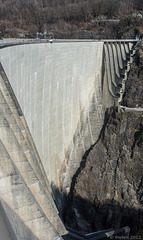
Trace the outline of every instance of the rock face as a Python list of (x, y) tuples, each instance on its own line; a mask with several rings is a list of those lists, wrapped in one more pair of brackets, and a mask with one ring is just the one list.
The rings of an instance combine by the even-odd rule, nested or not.
[[(117, 228), (127, 225), (131, 228), (131, 234), (139, 235), (143, 234), (143, 153), (143, 111), (137, 112), (125, 112), (119, 113), (117, 107), (113, 107), (108, 109), (105, 116), (105, 122), (98, 141), (87, 151), (83, 157), (80, 167), (73, 178), (69, 200), (68, 208), (65, 216), (65, 221), (67, 225), (78, 230), (88, 232), (104, 229), (112, 227)], [(142, 58), (142, 51), (140, 46), (140, 55), (135, 55), (134, 59), (126, 86), (123, 102), (123, 104), (129, 107), (137, 107), (137, 104), (141, 107), (143, 103), (142, 84), (142, 68), (141, 64)]]
[(102, 132), (99, 141), (93, 146), (86, 159), (82, 163), (85, 167), (81, 167), (78, 174), (74, 179), (72, 191), (72, 196), (70, 199), (70, 207), (67, 211), (67, 216), (66, 221), (71, 227), (75, 227), (79, 230), (84, 230), (89, 232), (112, 227), (118, 228), (127, 225), (131, 227), (132, 233), (137, 233), (141, 227), (141, 220), (143, 224), (143, 164), (142, 160), (143, 154), (143, 112), (139, 113), (118, 113), (116, 109), (112, 108), (108, 114), (108, 121), (105, 128)]
[(126, 87), (123, 99), (123, 101), (122, 105), (129, 107), (143, 107), (143, 43), (142, 43), (137, 46), (133, 64), (128, 77), (128, 81), (126, 83)]

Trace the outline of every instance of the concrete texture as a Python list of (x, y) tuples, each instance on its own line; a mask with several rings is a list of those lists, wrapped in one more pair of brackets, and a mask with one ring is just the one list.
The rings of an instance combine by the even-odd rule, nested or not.
[(71, 192), (70, 193), (68, 207), (65, 215), (66, 217), (65, 223), (72, 228), (82, 231), (92, 232), (113, 227), (115, 229), (126, 225), (130, 227), (131, 231), (131, 236), (139, 236), (142, 240), (143, 232), (143, 207), (142, 203), (143, 197), (143, 180), (142, 176), (143, 170), (143, 130), (142, 126), (143, 120), (143, 111), (132, 111), (135, 109), (130, 109), (130, 112), (119, 112), (117, 107), (112, 107), (108, 109), (104, 128), (97, 143), (89, 150), (88, 155), (85, 156), (84, 162), (78, 172), (74, 179)]
[[(2, 162), (0, 173), (0, 185), (2, 189), (1, 202), (6, 214), (10, 220), (11, 226), (17, 238), (26, 240), (30, 239), (63, 239), (59, 236), (66, 235), (66, 230), (58, 214), (58, 211), (51, 196), (52, 195), (51, 186), (54, 192), (62, 190), (69, 193), (72, 178), (79, 167), (83, 155), (89, 148), (93, 144), (97, 141), (103, 124), (105, 111), (106, 107), (117, 104), (120, 93), (118, 85), (123, 79), (122, 75), (126, 72), (126, 59), (132, 49), (133, 43), (123, 42), (105, 42), (65, 42), (57, 42), (52, 44), (44, 43), (9, 46), (0, 49), (0, 60), (2, 65), (0, 67), (0, 127)], [(61, 210), (63, 204), (56, 199), (57, 204)]]
[(44, 171), (38, 161), (39, 160), (31, 141), (30, 140), (30, 134), (24, 124), (24, 116), (19, 115), (18, 107), (12, 95), (12, 90), (10, 87), (2, 67), (1, 66), (0, 73), (0, 137), (1, 135), (0, 144), (0, 151), (1, 155), (0, 162), (0, 168), (1, 204), (6, 216), (9, 221), (9, 225), (14, 233), (13, 240), (20, 239), (26, 240), (29, 239), (56, 239), (63, 239), (59, 236), (66, 234), (65, 228), (58, 215), (58, 211), (51, 196), (50, 186), (45, 179)]
[[(114, 64), (116, 67), (116, 72), (119, 67), (123, 70), (123, 58), (125, 54), (124, 44), (128, 46), (128, 43), (115, 43), (107, 44), (107, 52), (106, 45), (102, 42), (77, 42), (57, 43), (55, 44), (32, 44), (9, 47), (1, 49), (0, 59), (16, 96), (23, 112), (35, 143), (50, 183), (59, 186), (64, 177), (61, 171), (66, 168), (69, 157), (73, 159), (73, 154), (79, 154), (71, 152), (73, 147), (75, 152), (75, 141), (74, 136), (79, 132), (80, 144), (83, 150), (79, 153), (80, 158), (86, 150), (97, 140), (103, 122), (104, 112), (104, 104), (102, 100), (102, 79), (103, 57), (103, 45), (105, 50), (106, 60), (108, 88), (112, 96), (117, 98), (116, 82)], [(115, 63), (115, 56), (113, 59), (112, 45), (116, 45), (117, 51), (114, 55), (117, 55), (117, 60), (119, 63)], [(90, 116), (90, 111), (92, 111), (92, 115), (96, 115), (93, 121), (96, 120), (102, 123), (94, 127), (92, 123), (93, 116)], [(87, 130), (81, 133), (79, 131), (80, 125), (86, 125), (82, 122), (86, 122)], [(76, 157), (74, 156), (74, 160), (69, 161), (70, 168), (75, 165)], [(120, 78), (119, 70), (117, 74)], [(66, 178), (69, 178), (69, 174), (67, 174)], [(88, 140), (84, 140), (87, 136)], [(75, 171), (74, 168), (72, 175)]]
[(4, 221), (4, 214), (1, 204), (0, 206), (0, 240), (12, 240), (11, 233), (9, 229), (8, 230), (8, 225), (6, 223), (6, 218)]
[[(80, 122), (81, 114), (88, 106), (94, 92), (95, 79), (99, 79), (100, 84), (101, 82), (102, 55), (103, 47), (103, 42), (99, 43), (93, 43), (87, 44), (83, 43), (49, 44), (25, 45), (6, 48), (1, 50), (1, 61), (3, 66), (21, 107), (29, 127), (46, 172), (50, 182), (56, 183), (59, 178), (60, 170), (61, 166), (66, 159), (68, 148), (72, 145), (73, 139), (77, 126)], [(94, 140), (90, 139), (90, 144), (92, 144)], [(96, 62), (98, 58), (98, 65)]]

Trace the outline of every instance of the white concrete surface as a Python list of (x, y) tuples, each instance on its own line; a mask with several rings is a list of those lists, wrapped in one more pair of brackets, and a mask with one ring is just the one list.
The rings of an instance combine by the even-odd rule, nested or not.
[[(0, 114), (1, 156), (0, 175), (1, 197), (5, 211), (14, 232), (18, 239), (30, 240), (47, 239), (63, 239), (59, 237), (65, 233), (65, 229), (58, 215), (58, 212), (51, 197), (50, 187), (40, 163), (40, 159), (36, 151), (33, 147), (29, 131), (25, 122), (26, 119), (33, 138), (39, 153), (48, 178), (53, 186), (60, 187), (61, 183), (64, 190), (69, 191), (72, 178), (79, 166), (84, 154), (97, 140), (104, 121), (105, 107), (113, 105), (118, 92), (118, 85), (125, 71), (126, 55), (133, 45), (127, 43), (128, 47), (124, 48), (123, 43), (107, 43), (90, 41), (88, 42), (79, 41), (75, 42), (57, 42), (55, 43), (29, 44), (0, 47), (0, 76)], [(17, 103), (13, 98), (12, 88), (15, 94), (24, 114), (20, 113)], [(8, 80), (11, 82), (12, 90), (9, 86)], [(0, 221), (3, 225), (3, 220), (0, 215)]]
[[(126, 52), (133, 47), (133, 43), (113, 41), (108, 42), (104, 41), (81, 41), (73, 42), (67, 40), (62, 42), (55, 39), (55, 43), (30, 44), (11, 46), (0, 49), (0, 60), (5, 71), (24, 114), (43, 164), (50, 183), (59, 186), (61, 181), (65, 178), (70, 178), (69, 183), (79, 165), (85, 151), (97, 140), (103, 123), (104, 113), (104, 105), (102, 95), (102, 80), (107, 78), (108, 89), (106, 98), (105, 107), (115, 103), (111, 98), (108, 105), (108, 90), (113, 98), (117, 98), (116, 94), (119, 90), (114, 88), (116, 88), (122, 71), (124, 67), (124, 63), (123, 59), (126, 59)], [(104, 60), (103, 52), (105, 51), (105, 56), (106, 68), (103, 74)], [(67, 176), (65, 177), (66, 168), (68, 169)], [(64, 184), (68, 188), (67, 183)]]
[(25, 116), (45, 169), (50, 181), (55, 183), (57, 180), (57, 176), (60, 172), (61, 167), (64, 162), (66, 153), (72, 144), (74, 135), (81, 118), (81, 114), (86, 108), (96, 88), (96, 81), (98, 77), (100, 82), (101, 74), (102, 62), (103, 42), (95, 42), (85, 43), (81, 42), (73, 43), (68, 43), (44, 44), (27, 45), (23, 45), (4, 48), (0, 50), (0, 60), (11, 84)]

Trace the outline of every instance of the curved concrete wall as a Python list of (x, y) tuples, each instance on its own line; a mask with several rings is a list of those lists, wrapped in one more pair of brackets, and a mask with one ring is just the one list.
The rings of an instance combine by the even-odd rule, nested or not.
[[(46, 43), (38, 44), (20, 45), (8, 47), (1, 49), (0, 59), (16, 96), (21, 107), (27, 122), (50, 183), (56, 186), (60, 187), (62, 181), (65, 189), (69, 189), (72, 177), (79, 166), (84, 152), (97, 140), (103, 123), (105, 108), (114, 104), (116, 98), (116, 104), (120, 93), (119, 85), (122, 81), (122, 75), (125, 70), (126, 58), (132, 48), (133, 43), (121, 42), (113, 42), (109, 43), (97, 42), (68, 42), (64, 43), (60, 42), (51, 44)], [(106, 95), (104, 89), (103, 94), (107, 96), (102, 96), (102, 85), (107, 85)], [(106, 63), (104, 72), (104, 62)]]
[[(51, 189), (49, 183), (60, 191), (60, 187), (67, 192), (70, 190), (70, 186), (73, 176), (80, 165), (83, 155), (89, 148), (93, 144), (97, 141), (103, 124), (105, 108), (117, 103), (119, 98), (123, 80), (123, 75), (126, 74), (126, 69), (133, 44), (125, 42), (72, 42), (61, 43), (47, 44), (48, 43), (10, 46), (0, 49), (0, 77), (0, 143), (1, 161), (0, 169), (1, 205), (10, 224), (15, 239), (44, 239), (63, 239), (60, 237), (67, 233), (59, 216), (58, 211), (51, 196)], [(56, 199), (59, 209), (63, 211), (61, 202)], [(32, 137), (33, 137), (37, 150), (33, 142)], [(6, 226), (4, 233), (7, 234)], [(14, 93), (18, 99), (15, 99)], [(12, 88), (9, 86), (10, 81)]]
[[(81, 120), (81, 113), (88, 107), (90, 99), (95, 91), (97, 79), (101, 82), (102, 57), (103, 47), (103, 42), (97, 43), (67, 43), (45, 44), (27, 45), (15, 46), (1, 49), (1, 61), (9, 80), (18, 100), (28, 124), (49, 180), (57, 184), (57, 179), (59, 179), (61, 167), (65, 160), (65, 166), (66, 164), (68, 151), (71, 147), (73, 143), (73, 137)], [(93, 135), (93, 139), (90, 140), (90, 145), (95, 140)]]
[[(106, 68), (105, 73), (106, 76), (103, 85), (104, 90), (103, 91), (103, 95), (105, 106), (108, 107), (114, 104), (117, 104), (122, 90), (121, 90), (123, 82), (125, 79), (129, 70), (129, 67), (126, 67), (129, 65), (130, 61), (130, 57), (132, 50), (133, 45), (132, 43), (122, 42), (108, 42), (104, 45), (105, 59), (106, 65), (105, 63)], [(106, 90), (105, 89), (104, 85), (107, 85), (108, 91)], [(107, 79), (108, 84), (104, 84)]]
[[(28, 239), (32, 240), (41, 239), (41, 240), (62, 239), (61, 236), (67, 233), (67, 232), (58, 214), (58, 211), (51, 195), (51, 190), (46, 176), (33, 142), (29, 131), (26, 124), (25, 119), (20, 110), (19, 106), (2, 67), (0, 63), (0, 137), (0, 211), (3, 215), (3, 219), (0, 218), (0, 225), (4, 218), (13, 240), (20, 239), (26, 240)], [(4, 232), (5, 236), (7, 232), (5, 227)]]

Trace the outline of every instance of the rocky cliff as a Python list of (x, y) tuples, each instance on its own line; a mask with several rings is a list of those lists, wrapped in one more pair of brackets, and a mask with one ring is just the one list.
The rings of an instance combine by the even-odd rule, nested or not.
[[(65, 223), (71, 227), (81, 231), (89, 232), (112, 227), (117, 228), (127, 225), (131, 228), (131, 234), (134, 235), (143, 236), (143, 154), (143, 111), (120, 112), (117, 107), (112, 107), (106, 111), (104, 124), (99, 139), (85, 154), (82, 159), (80, 168), (77, 171), (73, 178), (69, 199), (68, 208), (66, 212)], [(139, 44), (136, 49), (136, 52), (126, 84), (122, 105), (130, 107), (142, 107), (143, 101), (143, 69), (142, 65), (143, 57), (143, 44)]]
[(141, 43), (136, 46), (136, 52), (134, 56), (134, 60), (131, 67), (129, 74), (128, 79), (126, 83), (125, 93), (124, 93), (122, 105), (129, 107), (143, 107), (143, 43)]

